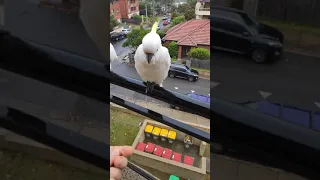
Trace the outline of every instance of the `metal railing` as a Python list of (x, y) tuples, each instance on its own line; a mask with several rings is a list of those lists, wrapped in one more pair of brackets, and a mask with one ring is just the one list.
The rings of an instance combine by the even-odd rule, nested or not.
[[(145, 87), (143, 83), (137, 80), (120, 76), (109, 72), (109, 67), (93, 61), (90, 59), (74, 55), (58, 50), (32, 43), (27, 44), (9, 35), (4, 35), (1, 40), (0, 54), (5, 58), (0, 58), (0, 68), (1, 68), (57, 86), (83, 95), (105, 103), (113, 102), (139, 113), (168, 125), (175, 127), (180, 131), (185, 132), (207, 142), (211, 141), (211, 151), (213, 152), (216, 147), (213, 143), (222, 145), (217, 153), (223, 154), (245, 160), (255, 161), (269, 166), (286, 170), (313, 179), (319, 177), (320, 163), (320, 134), (314, 131), (285, 122), (273, 117), (268, 116), (238, 105), (217, 99), (211, 97), (211, 106), (194, 99), (157, 87), (154, 92), (149, 96), (169, 103), (179, 107), (181, 110), (202, 116), (211, 119), (211, 138), (209, 138), (209, 134), (188, 126), (180, 126), (179, 122), (175, 120), (111, 95), (111, 96), (106, 95), (110, 87), (110, 82), (125, 88), (144, 94)], [(27, 60), (18, 58), (17, 51), (32, 57)]]

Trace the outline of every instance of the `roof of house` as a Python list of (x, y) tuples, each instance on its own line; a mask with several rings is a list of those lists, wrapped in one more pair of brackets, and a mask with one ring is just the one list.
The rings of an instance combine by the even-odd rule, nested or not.
[(195, 19), (185, 22), (181, 23), (175, 26), (168, 30), (165, 37), (164, 36), (164, 40), (175, 41), (176, 41), (178, 45), (191, 46), (206, 45), (210, 45), (210, 20), (208, 19), (201, 19), (197, 20)]

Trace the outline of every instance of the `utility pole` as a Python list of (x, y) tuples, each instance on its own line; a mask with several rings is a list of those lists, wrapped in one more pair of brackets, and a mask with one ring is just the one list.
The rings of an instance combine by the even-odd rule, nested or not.
[(154, 20), (154, 11), (155, 13), (154, 4), (155, 4), (153, 0), (152, 3), (152, 16)]
[(145, 3), (146, 15), (146, 22), (148, 22), (147, 7), (147, 3)]

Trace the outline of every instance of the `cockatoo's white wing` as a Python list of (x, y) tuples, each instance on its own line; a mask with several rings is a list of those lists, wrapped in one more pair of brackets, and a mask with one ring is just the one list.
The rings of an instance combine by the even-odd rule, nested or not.
[(154, 58), (157, 60), (153, 61), (156, 63), (152, 63), (148, 64), (146, 59), (146, 55), (143, 50), (143, 46), (141, 45), (140, 45), (137, 50), (134, 57), (135, 61), (135, 67), (138, 73), (142, 80), (146, 82), (146, 81), (153, 82), (159, 85), (162, 84), (165, 79), (168, 75), (168, 73), (171, 63), (171, 59), (167, 48), (163, 47), (162, 46), (154, 56)]
[(115, 60), (117, 60), (118, 57), (114, 48), (112, 44), (110, 42), (110, 60), (111, 62)]
[(112, 44), (110, 42), (110, 71), (112, 68), (112, 63), (113, 61), (118, 59), (118, 57), (114, 48)]
[(163, 80), (165, 80), (167, 78), (168, 74), (171, 64), (171, 58), (169, 52), (167, 48), (162, 46), (159, 50), (157, 54), (155, 55), (159, 54), (159, 57), (156, 57), (159, 59), (158, 62), (163, 65), (160, 66), (163, 68)]
[(108, 51), (109, 47), (108, 43), (110, 43), (109, 24), (109, 13), (108, 15), (109, 9), (109, 2), (105, 0), (80, 0), (80, 10), (79, 15), (82, 22), (89, 36), (93, 41), (96, 45), (100, 52), (103, 56), (105, 60), (105, 62), (109, 64), (110, 62), (110, 57)]
[(143, 81), (147, 81), (145, 77), (146, 77), (147, 72), (145, 72), (144, 67), (146, 65), (144, 65), (146, 61), (146, 55), (143, 50), (143, 46), (141, 43), (137, 49), (134, 56), (135, 65), (136, 71), (137, 69), (137, 72)]

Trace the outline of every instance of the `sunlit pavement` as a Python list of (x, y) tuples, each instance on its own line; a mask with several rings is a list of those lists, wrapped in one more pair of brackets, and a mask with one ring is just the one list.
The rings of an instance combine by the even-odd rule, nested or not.
[(264, 65), (256, 64), (244, 57), (216, 51), (211, 54), (213, 60), (211, 61), (212, 82), (216, 83), (216, 86), (212, 90), (211, 95), (215, 97), (235, 102), (258, 101), (263, 100), (260, 90), (270, 95), (266, 98), (270, 101), (309, 110), (320, 110), (320, 108), (315, 105), (315, 102), (320, 101), (320, 80), (319, 82), (320, 73), (319, 69), (320, 65), (320, 58), (306, 56), (290, 53), (285, 53), (283, 59), (272, 64), (266, 64)]

